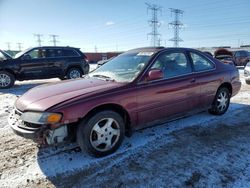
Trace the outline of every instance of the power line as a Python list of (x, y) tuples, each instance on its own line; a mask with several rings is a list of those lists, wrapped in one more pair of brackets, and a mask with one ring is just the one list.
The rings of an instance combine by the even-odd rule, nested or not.
[(174, 42), (174, 47), (179, 47), (179, 42), (180, 42), (184, 41), (179, 37), (179, 30), (183, 27), (183, 23), (181, 22), (180, 21), (180, 15), (183, 15), (184, 11), (183, 10), (170, 8), (171, 12), (171, 15), (173, 12), (175, 16), (175, 20), (174, 21), (169, 23), (169, 24), (173, 29), (174, 27), (174, 37), (171, 39), (169, 40), (172, 41)]
[(160, 35), (158, 31), (158, 29), (160, 26), (160, 24), (158, 20), (158, 11), (161, 11), (162, 7), (154, 4), (145, 3), (147, 6), (147, 10), (150, 10), (152, 13), (152, 19), (148, 21), (151, 27), (152, 27), (152, 31), (147, 35), (151, 35), (151, 45), (156, 46), (159, 44), (158, 39)]
[(34, 34), (34, 38), (35, 36), (37, 40), (35, 41), (38, 43), (38, 47), (39, 45), (40, 47), (42, 42), (41, 37), (44, 35), (40, 34)]
[(53, 34), (49, 36), (53, 39), (49, 42), (52, 42), (55, 47), (56, 45), (59, 41), (56, 39), (60, 36), (59, 35), (55, 35)]

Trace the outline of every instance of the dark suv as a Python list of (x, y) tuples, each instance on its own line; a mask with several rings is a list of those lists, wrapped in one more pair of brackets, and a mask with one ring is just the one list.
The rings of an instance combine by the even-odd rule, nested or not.
[[(8, 88), (14, 85), (15, 80), (25, 80), (36, 79), (57, 78), (63, 79), (68, 78), (66, 79), (78, 78), (85, 74), (89, 73), (89, 65), (86, 57), (78, 48), (68, 47), (34, 47), (36, 48), (31, 48), (19, 53), (13, 58), (2, 58), (0, 61), (0, 88)], [(1, 55), (4, 57), (7, 55)]]
[(236, 67), (237, 66), (244, 66), (245, 68), (246, 64), (250, 61), (250, 52), (243, 50), (238, 50), (240, 51), (235, 51), (233, 54), (234, 59)]

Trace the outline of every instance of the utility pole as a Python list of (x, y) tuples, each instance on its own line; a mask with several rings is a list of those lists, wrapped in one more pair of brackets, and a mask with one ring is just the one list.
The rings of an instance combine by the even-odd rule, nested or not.
[(179, 47), (179, 42), (180, 42), (184, 41), (179, 37), (179, 31), (182, 27), (183, 29), (183, 24), (180, 20), (180, 15), (183, 15), (184, 11), (183, 10), (170, 8), (171, 14), (174, 13), (175, 17), (175, 20), (173, 22), (169, 23), (169, 27), (170, 25), (173, 29), (174, 27), (174, 37), (169, 40), (174, 42), (174, 47)]
[(6, 42), (8, 50), (9, 51), (10, 51), (11, 45), (10, 46), (11, 43), (10, 42)]
[(55, 47), (56, 45), (56, 43), (60, 42), (56, 39), (60, 36), (59, 35), (55, 35), (53, 34), (49, 36), (53, 39), (49, 42), (52, 42)]
[(158, 39), (160, 35), (158, 31), (158, 29), (160, 26), (160, 24), (158, 20), (158, 11), (161, 11), (162, 7), (154, 4), (145, 3), (147, 6), (147, 12), (149, 9), (152, 13), (152, 19), (148, 21), (150, 26), (152, 27), (152, 31), (147, 35), (151, 35), (151, 45), (156, 46), (158, 45)]
[(162, 39), (159, 38), (158, 41), (158, 46), (161, 46)]
[(44, 35), (40, 34), (34, 34), (34, 38), (35, 36), (37, 40), (35, 41), (38, 43), (38, 47), (39, 45), (40, 47), (42, 42), (41, 37)]
[(95, 49), (95, 53), (97, 53), (98, 49), (96, 45), (95, 44), (94, 51)]
[(17, 43), (18, 47), (18, 50), (21, 51), (22, 49), (22, 43)]

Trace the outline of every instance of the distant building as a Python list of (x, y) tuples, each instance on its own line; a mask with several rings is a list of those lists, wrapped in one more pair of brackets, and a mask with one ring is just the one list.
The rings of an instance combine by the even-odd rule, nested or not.
[(89, 63), (96, 63), (101, 60), (106, 60), (111, 58), (112, 57), (117, 56), (123, 52), (108, 52), (104, 53), (90, 52), (84, 52), (84, 53), (87, 57), (87, 58), (89, 61)]

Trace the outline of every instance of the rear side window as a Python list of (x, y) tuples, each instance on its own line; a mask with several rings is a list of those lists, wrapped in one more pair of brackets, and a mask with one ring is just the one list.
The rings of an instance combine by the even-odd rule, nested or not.
[(60, 50), (56, 49), (47, 49), (46, 52), (46, 57), (51, 58), (55, 57), (59, 57), (60, 55), (60, 53), (58, 51)]
[(194, 67), (194, 68), (196, 72), (210, 70), (215, 68), (215, 65), (207, 59), (200, 55), (196, 53), (190, 52), (190, 53)]
[(63, 50), (63, 56), (68, 57), (79, 57), (79, 54), (74, 50), (67, 50), (69, 49), (65, 50), (67, 49)]

